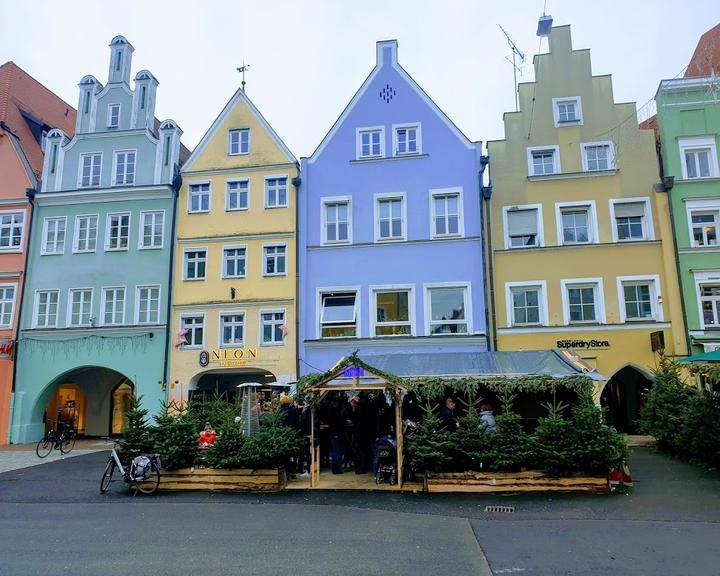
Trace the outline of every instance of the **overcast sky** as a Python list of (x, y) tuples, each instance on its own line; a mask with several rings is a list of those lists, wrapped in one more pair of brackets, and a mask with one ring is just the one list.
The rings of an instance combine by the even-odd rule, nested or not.
[[(249, 96), (297, 157), (310, 155), (375, 64), (374, 42), (385, 39), (398, 39), (400, 63), (473, 141), (503, 138), (502, 113), (515, 108), (509, 46), (497, 25), (502, 24), (527, 57), (519, 82), (532, 80), (532, 55), (538, 52), (540, 40), (535, 36), (537, 20), (543, 11), (543, 0), (365, 0), (359, 3), (342, 0), (197, 0), (125, 0), (118, 2), (63, 0), (0, 0), (3, 23), (0, 35), (0, 62), (12, 60), (75, 107), (77, 103), (77, 83), (87, 73), (107, 82), (109, 40), (122, 33), (135, 47), (132, 75), (146, 67), (158, 78), (157, 117), (175, 119), (184, 131), (183, 141), (192, 150), (241, 82), (236, 68), (244, 61), (251, 64), (246, 80)], [(613, 74), (615, 100), (643, 103), (652, 98), (661, 79), (674, 77), (687, 65), (700, 35), (720, 21), (720, 0), (605, 0), (597, 3), (580, 0), (547, 0), (547, 10), (556, 25), (571, 24), (574, 48), (590, 48), (594, 74)], [(547, 50), (547, 40), (542, 41), (541, 53)]]

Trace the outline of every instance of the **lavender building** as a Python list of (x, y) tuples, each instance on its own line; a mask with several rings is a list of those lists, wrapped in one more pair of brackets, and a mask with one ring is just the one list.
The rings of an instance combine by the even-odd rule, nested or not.
[(487, 350), (485, 290), (481, 226), (481, 186), (484, 163), (479, 142), (470, 142), (397, 62), (397, 41), (377, 42), (377, 59), (375, 67), (311, 157), (302, 159), (302, 182), (299, 189), (300, 373), (329, 369), (340, 357), (357, 350), (379, 367), (403, 365), (405, 374), (453, 373), (451, 360), (469, 356), (463, 353)]

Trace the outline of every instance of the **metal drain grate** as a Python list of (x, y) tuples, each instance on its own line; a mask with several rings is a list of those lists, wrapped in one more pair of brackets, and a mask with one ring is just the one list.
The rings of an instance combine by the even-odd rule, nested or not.
[(491, 513), (515, 513), (515, 506), (486, 506), (484, 510)]

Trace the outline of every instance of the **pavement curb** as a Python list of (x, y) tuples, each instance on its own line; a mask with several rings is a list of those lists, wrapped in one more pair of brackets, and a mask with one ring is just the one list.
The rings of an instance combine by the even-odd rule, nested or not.
[(466, 522), (475, 542), (476, 542), (477, 546), (480, 566), (479, 576), (493, 576), (493, 572), (489, 565), (489, 563), (481, 546), (476, 533), (469, 518), (465, 518)]

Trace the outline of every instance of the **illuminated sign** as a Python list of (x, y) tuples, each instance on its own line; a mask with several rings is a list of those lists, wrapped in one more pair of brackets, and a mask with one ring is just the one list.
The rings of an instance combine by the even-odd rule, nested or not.
[(558, 340), (556, 343), (557, 348), (564, 349), (595, 349), (610, 348), (610, 342), (606, 340), (596, 340)]
[(246, 365), (252, 360), (258, 357), (258, 348), (228, 348), (226, 349), (216, 349), (208, 351), (203, 350), (200, 354), (199, 362), (202, 367), (206, 367), (211, 364), (221, 367), (233, 367)]

